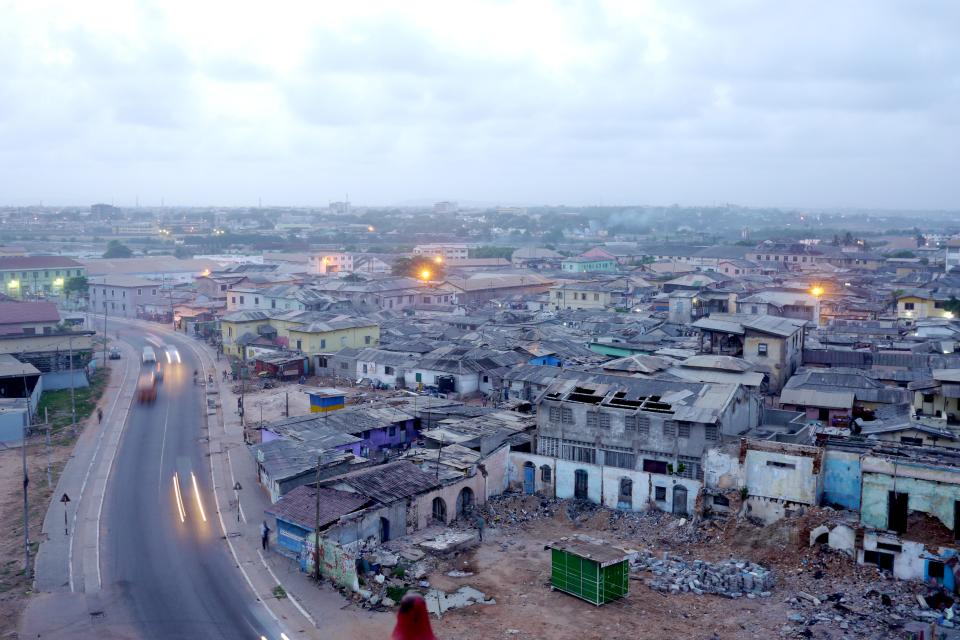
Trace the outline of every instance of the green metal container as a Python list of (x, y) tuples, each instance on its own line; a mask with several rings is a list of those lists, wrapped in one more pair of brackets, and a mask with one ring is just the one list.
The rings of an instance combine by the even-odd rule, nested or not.
[(588, 543), (579, 541), (563, 541), (551, 545), (552, 561), (551, 587), (577, 597), (598, 606), (626, 596), (628, 592), (629, 580), (629, 569), (628, 556), (621, 550), (609, 545)]

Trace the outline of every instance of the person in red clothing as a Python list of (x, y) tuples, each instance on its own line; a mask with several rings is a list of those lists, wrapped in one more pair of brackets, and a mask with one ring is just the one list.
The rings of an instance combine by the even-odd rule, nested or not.
[(408, 593), (402, 598), (397, 616), (397, 623), (391, 636), (391, 640), (437, 640), (432, 630), (429, 617), (424, 598), (418, 594)]

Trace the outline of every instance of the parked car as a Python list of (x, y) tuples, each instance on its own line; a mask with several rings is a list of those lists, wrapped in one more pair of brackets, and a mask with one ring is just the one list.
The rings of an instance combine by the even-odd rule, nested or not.
[(109, 352), (109, 359), (114, 360), (121, 359), (121, 350), (117, 347), (112, 347)]

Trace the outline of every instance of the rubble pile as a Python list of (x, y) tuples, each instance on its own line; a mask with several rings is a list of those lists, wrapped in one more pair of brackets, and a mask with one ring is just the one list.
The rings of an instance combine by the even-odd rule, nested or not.
[(654, 576), (644, 581), (650, 588), (663, 593), (691, 592), (700, 595), (707, 593), (733, 598), (746, 597), (750, 598), (769, 597), (775, 581), (773, 572), (761, 566), (748, 561), (732, 559), (725, 562), (713, 563), (700, 560), (687, 561), (664, 552), (659, 558), (648, 552), (644, 552), (631, 559), (631, 570), (648, 571)]

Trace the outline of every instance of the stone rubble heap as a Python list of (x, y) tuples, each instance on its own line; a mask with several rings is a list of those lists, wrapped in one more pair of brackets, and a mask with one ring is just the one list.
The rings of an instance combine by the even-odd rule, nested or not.
[(647, 571), (653, 575), (644, 581), (650, 588), (665, 594), (685, 592), (690, 592), (700, 595), (708, 593), (730, 598), (748, 597), (746, 598), (770, 597), (775, 581), (773, 572), (757, 564), (747, 561), (732, 559), (726, 562), (714, 563), (701, 560), (694, 560), (689, 562), (665, 552), (658, 557), (648, 552), (640, 552), (631, 561), (632, 570)]

